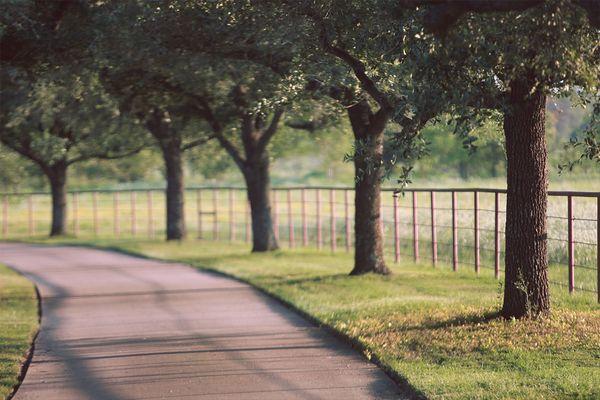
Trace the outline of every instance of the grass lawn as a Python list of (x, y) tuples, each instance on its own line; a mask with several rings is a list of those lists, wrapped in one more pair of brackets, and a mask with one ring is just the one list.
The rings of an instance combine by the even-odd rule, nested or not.
[[(290, 304), (351, 339), (368, 357), (376, 360), (400, 379), (408, 381), (412, 388), (432, 399), (600, 399), (600, 309), (593, 294), (568, 295), (563, 288), (553, 288), (553, 317), (538, 321), (507, 321), (495, 318), (501, 302), (502, 287), (498, 281), (488, 277), (477, 277), (471, 272), (453, 272), (445, 268), (435, 269), (427, 265), (392, 265), (394, 275), (387, 277), (371, 275), (352, 277), (347, 275), (352, 263), (351, 255), (305, 250), (288, 250), (267, 254), (249, 254), (247, 246), (213, 242), (166, 243), (162, 241), (130, 241), (121, 239), (88, 242), (95, 245), (117, 248), (159, 258), (184, 261), (200, 269), (216, 270), (245, 280)], [(31, 329), (24, 329), (24, 334), (30, 334)]]
[(0, 263), (0, 398), (5, 398), (12, 390), (17, 381), (21, 366), (24, 361), (32, 340), (38, 328), (38, 307), (34, 287), (28, 280)]

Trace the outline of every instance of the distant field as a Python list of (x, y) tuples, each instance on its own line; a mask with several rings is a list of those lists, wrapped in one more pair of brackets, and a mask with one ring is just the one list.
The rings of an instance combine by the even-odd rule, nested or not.
[[(430, 265), (405, 263), (392, 266), (393, 276), (385, 277), (372, 275), (353, 277), (347, 276), (352, 264), (351, 256), (344, 254), (329, 254), (312, 250), (288, 250), (267, 254), (250, 254), (247, 245), (202, 241), (189, 241), (178, 243), (143, 240), (93, 240), (94, 245), (121, 249), (159, 258), (184, 261), (202, 269), (219, 271), (245, 280), (304, 312), (352, 340), (367, 357), (374, 359), (402, 380), (406, 379), (413, 389), (433, 399), (591, 399), (600, 397), (600, 382), (597, 378), (598, 360), (600, 356), (600, 307), (592, 297), (580, 292), (570, 296), (557, 286), (552, 288), (553, 317), (539, 321), (506, 321), (494, 318), (500, 307), (502, 285), (490, 276), (477, 276), (470, 271), (451, 272), (447, 269), (434, 270)], [(75, 240), (70, 243), (85, 243)]]

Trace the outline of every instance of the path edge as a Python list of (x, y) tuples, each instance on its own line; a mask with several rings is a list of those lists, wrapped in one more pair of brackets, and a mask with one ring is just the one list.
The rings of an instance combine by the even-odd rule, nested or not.
[(22, 277), (32, 284), (35, 293), (37, 306), (38, 326), (29, 344), (29, 348), (25, 354), (25, 359), (22, 363), (17, 377), (17, 381), (13, 386), (11, 390), (5, 399), (6, 400), (11, 400), (16, 394), (25, 378), (34, 355), (36, 341), (41, 331), (42, 319), (42, 298), (37, 284), (30, 279), (24, 274), (13, 266), (4, 262), (1, 263)]

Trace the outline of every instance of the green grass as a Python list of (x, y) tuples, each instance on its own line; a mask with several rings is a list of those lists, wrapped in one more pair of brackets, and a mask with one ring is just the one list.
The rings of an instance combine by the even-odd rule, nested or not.
[(38, 307), (34, 287), (28, 280), (0, 263), (0, 398), (5, 398), (12, 390), (17, 381), (21, 366), (25, 360), (26, 355), (38, 326)]
[(506, 321), (495, 317), (501, 301), (502, 286), (495, 279), (466, 271), (457, 273), (424, 265), (406, 264), (392, 267), (394, 275), (386, 277), (372, 275), (347, 277), (352, 261), (350, 255), (304, 250), (284, 251), (267, 254), (249, 254), (247, 246), (212, 242), (167, 243), (160, 241), (96, 240), (90, 244), (122, 249), (158, 258), (183, 261), (201, 269), (215, 270), (245, 280), (290, 304), (351, 339), (368, 357), (372, 357), (418, 391), (433, 399), (600, 399), (600, 382), (597, 378), (600, 359), (600, 308), (591, 294), (568, 295), (563, 288), (552, 288), (553, 312), (551, 317), (538, 321)]

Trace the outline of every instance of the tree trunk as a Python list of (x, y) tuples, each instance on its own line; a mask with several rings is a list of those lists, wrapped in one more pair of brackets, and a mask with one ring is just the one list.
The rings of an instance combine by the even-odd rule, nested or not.
[(161, 147), (165, 163), (167, 187), (166, 190), (166, 240), (180, 240), (186, 237), (184, 210), (184, 180), (182, 164), (182, 153), (180, 141), (178, 137), (173, 137), (163, 141)]
[(186, 234), (184, 214), (184, 180), (182, 164), (182, 139), (180, 134), (173, 129), (168, 118), (168, 114), (164, 110), (155, 109), (147, 116), (146, 127), (152, 135), (157, 141), (161, 150), (165, 164), (167, 186), (166, 191), (166, 240), (180, 240), (185, 238)]
[(459, 160), (458, 167), (459, 175), (463, 181), (468, 179), (468, 166), (467, 161), (465, 161), (461, 160), (460, 162)]
[(504, 115), (504, 130), (506, 142), (507, 164), (506, 247), (504, 301), (502, 315), (507, 318), (534, 317), (548, 313), (550, 308), (547, 271), (548, 267), (546, 218), (547, 202), (547, 154), (545, 134), (545, 95), (537, 90), (532, 93), (533, 83), (525, 79), (511, 83), (511, 90), (508, 107)]
[(379, 116), (372, 113), (366, 101), (362, 101), (348, 109), (348, 113), (351, 123), (355, 140), (356, 150), (354, 157), (355, 173), (355, 263), (350, 275), (357, 275), (371, 272), (381, 274), (389, 274), (390, 272), (384, 261), (383, 250), (383, 235), (380, 212), (381, 198), (381, 183), (383, 176), (383, 152), (384, 130), (387, 117)]
[(277, 241), (274, 234), (271, 211), (270, 193), (269, 161), (267, 151), (260, 155), (254, 155), (247, 160), (243, 172), (247, 187), (248, 198), (250, 203), (252, 225), (253, 241), (252, 252), (262, 252), (275, 250), (279, 248)]
[(60, 161), (46, 169), (46, 174), (49, 180), (51, 188), (52, 204), (52, 219), (51, 223), (50, 236), (58, 236), (66, 234), (67, 206), (66, 191), (67, 171), (68, 163)]

